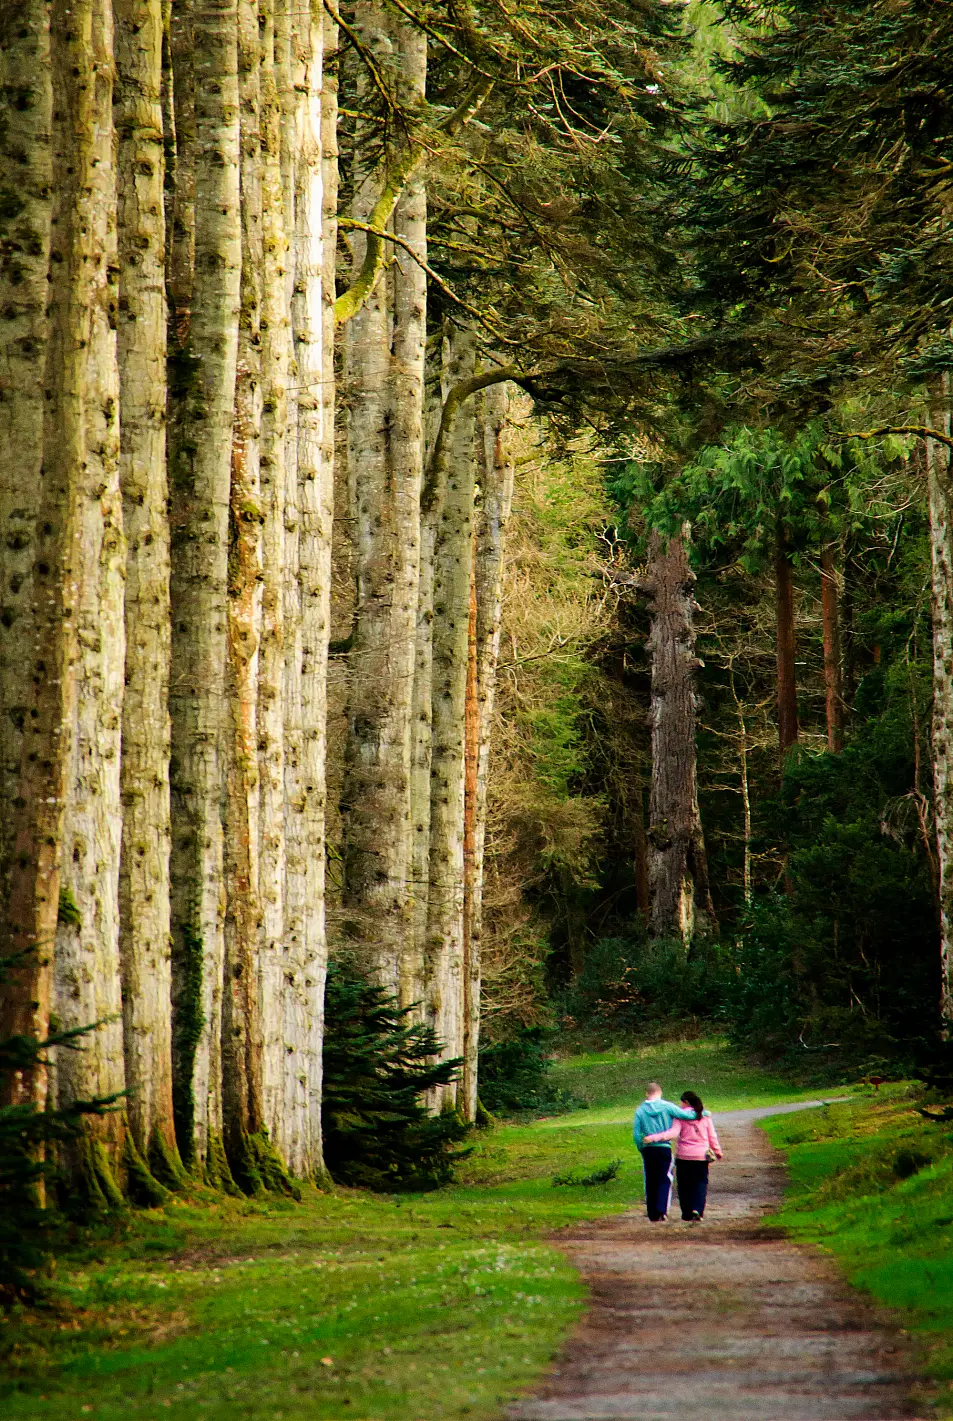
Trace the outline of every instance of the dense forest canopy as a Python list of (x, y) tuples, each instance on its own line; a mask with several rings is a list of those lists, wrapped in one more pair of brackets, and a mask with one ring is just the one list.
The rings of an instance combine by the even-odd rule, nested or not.
[(952, 14), (927, 0), (835, 4), (637, 0), (509, 5), (500, 0), (20, 0), (0, 6), (0, 814), (2, 1105), (35, 1194), (45, 1111), (61, 1196), (152, 1201), (198, 1177), (222, 1189), (295, 1191), (295, 1179), (443, 1180), (480, 1105), (480, 1061), (498, 1085), (503, 1060), (536, 1058), (552, 1026), (598, 1039), (712, 1020), (754, 1049), (788, 1059), (816, 1051), (845, 1071), (928, 1069), (953, 1019), (953, 407), (949, 228)]

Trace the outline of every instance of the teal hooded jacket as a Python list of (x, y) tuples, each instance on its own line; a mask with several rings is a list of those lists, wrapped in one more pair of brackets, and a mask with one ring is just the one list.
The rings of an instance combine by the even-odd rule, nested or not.
[(675, 1119), (692, 1120), (696, 1118), (694, 1110), (681, 1107), (662, 1098), (643, 1102), (638, 1108), (634, 1116), (633, 1138), (638, 1149), (642, 1151), (645, 1135), (663, 1132), (669, 1129)]

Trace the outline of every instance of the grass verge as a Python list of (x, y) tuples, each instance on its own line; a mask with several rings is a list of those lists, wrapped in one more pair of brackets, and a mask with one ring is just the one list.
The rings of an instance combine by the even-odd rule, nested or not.
[(953, 1417), (953, 1129), (925, 1122), (916, 1112), (913, 1093), (901, 1085), (888, 1087), (879, 1094), (814, 1111), (765, 1121), (764, 1127), (774, 1144), (788, 1152), (790, 1190), (778, 1219), (796, 1239), (810, 1242), (835, 1258), (851, 1282), (881, 1304), (899, 1311), (901, 1324), (923, 1351), (923, 1371), (936, 1385), (936, 1414), (946, 1421)]
[[(538, 1379), (585, 1302), (578, 1277), (548, 1238), (562, 1227), (624, 1210), (641, 1197), (641, 1168), (630, 1137), (630, 1117), (647, 1078), (658, 1076), (675, 1091), (694, 1084), (720, 1109), (800, 1097), (798, 1092), (742, 1065), (721, 1043), (711, 1041), (585, 1058), (559, 1066), (590, 1109), (527, 1126), (501, 1126), (480, 1139), (457, 1184), (432, 1194), (389, 1197), (354, 1191), (307, 1195), (302, 1203), (198, 1198), (117, 1219), (97, 1238), (80, 1240), (61, 1259), (57, 1306), (0, 1322), (0, 1356), (7, 1379), (0, 1390), (3, 1421), (168, 1421), (491, 1421), (503, 1404)], [(552, 1187), (554, 1174), (585, 1174), (620, 1156), (627, 1161), (618, 1177), (597, 1187)]]

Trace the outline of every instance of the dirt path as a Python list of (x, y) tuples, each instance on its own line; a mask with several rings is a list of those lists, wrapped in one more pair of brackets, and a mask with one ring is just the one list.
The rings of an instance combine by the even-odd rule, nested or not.
[(590, 1286), (590, 1308), (537, 1395), (509, 1408), (510, 1421), (735, 1421), (885, 1421), (915, 1417), (900, 1341), (882, 1328), (821, 1257), (784, 1240), (760, 1221), (779, 1201), (784, 1181), (782, 1162), (753, 1121), (782, 1111), (777, 1108), (718, 1114), (717, 1123), (726, 1159), (713, 1167), (711, 1194), (704, 1224), (693, 1226), (674, 1221), (651, 1225), (641, 1210), (581, 1228), (560, 1241)]

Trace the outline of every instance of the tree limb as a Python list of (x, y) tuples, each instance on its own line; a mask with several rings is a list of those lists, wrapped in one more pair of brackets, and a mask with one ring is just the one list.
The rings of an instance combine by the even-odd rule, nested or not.
[(449, 285), (424, 259), (420, 257), (409, 242), (396, 234), (353, 219), (338, 218), (338, 226), (360, 230), (371, 234), (385, 241), (391, 242), (405, 250), (428, 276), (444, 293), (453, 302), (472, 316), (492, 334), (495, 340), (508, 345), (516, 345), (522, 343), (507, 337), (476, 308), (457, 295)]
[[(380, 234), (390, 220), (403, 190), (423, 160), (426, 149), (410, 144), (390, 172), (385, 175), (382, 191), (370, 214), (367, 226), (368, 238), (361, 269), (350, 287), (337, 298), (334, 305), (335, 321), (340, 324), (350, 319), (360, 311), (373, 292), (385, 264), (385, 243)], [(472, 119), (485, 102), (493, 88), (493, 80), (480, 78), (469, 90), (458, 107), (436, 126), (441, 131), (452, 137)], [(325, 5), (330, 9), (329, 0), (324, 0)]]
[(522, 374), (513, 366), (504, 366), (461, 381), (452, 388), (443, 404), (440, 422), (431, 455), (425, 475), (421, 498), (422, 511), (427, 514), (435, 508), (447, 472), (450, 439), (456, 419), (463, 404), (472, 395), (483, 389), (509, 380), (524, 387), (530, 377)]
[(953, 449), (953, 438), (932, 427), (917, 425), (888, 425), (864, 432), (851, 432), (844, 435), (845, 438), (869, 439), (886, 434), (915, 434), (923, 438), (933, 439)]

